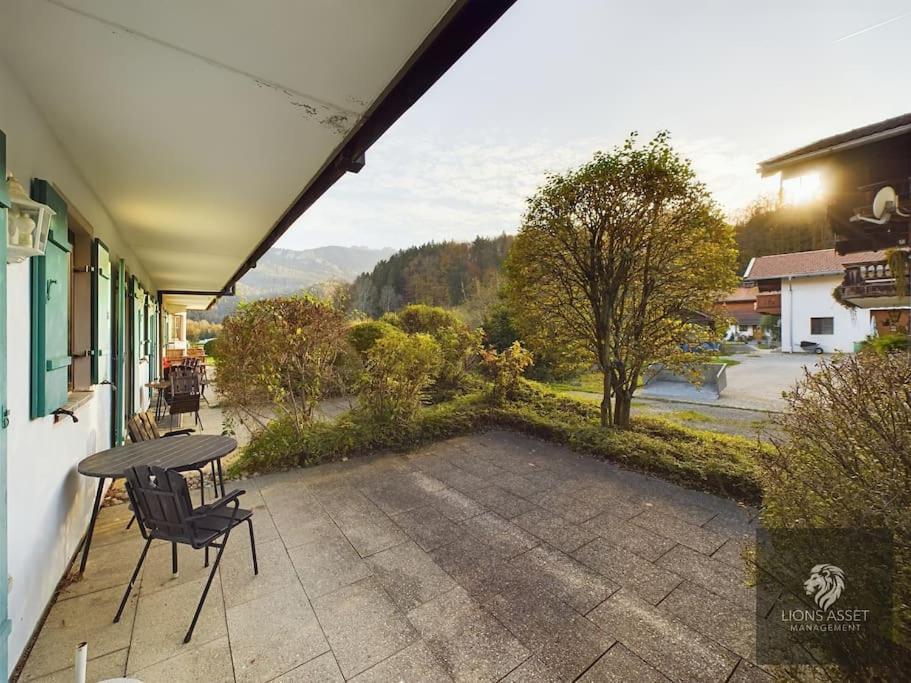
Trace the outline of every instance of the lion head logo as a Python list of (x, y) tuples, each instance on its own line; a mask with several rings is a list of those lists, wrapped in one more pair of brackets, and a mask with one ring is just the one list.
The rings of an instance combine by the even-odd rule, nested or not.
[(818, 607), (825, 610), (829, 608), (840, 596), (844, 589), (845, 579), (843, 569), (830, 564), (818, 564), (811, 569), (810, 577), (804, 583), (804, 588), (807, 595), (812, 595)]

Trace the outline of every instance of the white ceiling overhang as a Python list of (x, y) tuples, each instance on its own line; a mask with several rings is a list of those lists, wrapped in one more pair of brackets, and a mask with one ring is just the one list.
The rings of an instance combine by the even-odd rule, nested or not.
[[(394, 86), (467, 9), (477, 12), (479, 3), (471, 0), (257, 0), (2, 0), (0, 54), (25, 88), (151, 278), (147, 286), (164, 291), (208, 293), (194, 299), (183, 293), (182, 303), (205, 307), (257, 258), (257, 250), (290, 224), (292, 208), (306, 209), (302, 197), (372, 117)], [(467, 35), (444, 67), (411, 100), (416, 99), (514, 0), (491, 0), (483, 11), (492, 17), (474, 36)]]

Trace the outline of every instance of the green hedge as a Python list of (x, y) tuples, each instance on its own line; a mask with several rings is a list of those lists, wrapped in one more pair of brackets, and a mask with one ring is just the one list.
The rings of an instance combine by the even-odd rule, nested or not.
[(416, 418), (406, 426), (384, 426), (355, 410), (331, 422), (313, 422), (301, 437), (288, 426), (276, 421), (254, 437), (231, 467), (232, 474), (244, 475), (300, 466), (309, 466), (378, 451), (406, 451), (435, 441), (497, 427), (508, 428), (539, 437), (685, 485), (721, 494), (750, 503), (757, 503), (761, 497), (754, 464), (755, 450), (766, 446), (744, 438), (680, 427), (658, 418), (637, 418), (629, 432), (599, 427), (597, 406), (570, 399), (555, 397), (525, 386), (521, 400), (497, 404), (491, 401), (487, 392), (477, 392), (443, 403), (421, 408)]

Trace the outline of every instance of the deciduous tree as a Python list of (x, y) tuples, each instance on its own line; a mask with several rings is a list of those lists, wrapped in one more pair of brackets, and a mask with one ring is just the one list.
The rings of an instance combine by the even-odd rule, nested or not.
[(651, 361), (684, 367), (694, 356), (684, 351), (715, 335), (716, 331), (696, 322), (695, 314), (712, 310), (717, 295), (736, 286), (735, 265), (737, 255), (733, 234), (705, 186), (698, 181), (690, 163), (671, 147), (668, 133), (661, 133), (644, 146), (638, 145), (635, 135), (609, 153), (596, 153), (591, 161), (574, 170), (551, 176), (528, 202), (526, 214), (506, 264), (507, 295), (526, 342), (536, 351), (538, 346), (557, 346), (583, 354), (603, 372), (602, 424), (625, 428), (629, 425), (630, 405), (641, 371)]

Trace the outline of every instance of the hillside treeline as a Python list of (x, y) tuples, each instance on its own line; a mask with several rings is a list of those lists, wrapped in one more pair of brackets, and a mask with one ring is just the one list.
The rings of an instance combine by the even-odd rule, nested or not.
[(810, 204), (777, 206), (773, 199), (760, 199), (753, 203), (735, 223), (735, 233), (739, 252), (738, 271), (741, 275), (752, 257), (832, 248), (834, 244), (834, 236), (827, 222), (825, 206), (821, 201)]
[(493, 238), (478, 237), (470, 243), (452, 242), (430, 243), (402, 250), (378, 263), (371, 272), (360, 274), (351, 287), (350, 308), (374, 316), (401, 309), (405, 305), (417, 303), (446, 307), (458, 307), (488, 292), (496, 290), (500, 267), (509, 250), (514, 237), (504, 234)]

